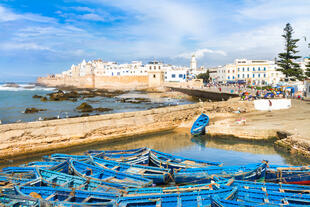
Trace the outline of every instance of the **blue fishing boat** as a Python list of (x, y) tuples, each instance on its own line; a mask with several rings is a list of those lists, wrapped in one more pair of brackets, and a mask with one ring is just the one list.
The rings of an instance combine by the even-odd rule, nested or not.
[(194, 184), (195, 183), (199, 183), (210, 182), (210, 179), (215, 176), (229, 179), (233, 178), (237, 180), (255, 180), (264, 179), (266, 171), (267, 162), (264, 161), (263, 163), (252, 164), (241, 166), (214, 167), (196, 168), (178, 169), (174, 169), (174, 178), (176, 183), (190, 183)]
[(277, 183), (282, 182), (280, 183), (295, 184), (306, 185), (310, 184), (310, 167), (308, 166), (271, 166), (267, 168), (266, 175), (266, 179), (265, 177), (266, 182), (275, 182)]
[(235, 200), (248, 202), (263, 203), (267, 203), (281, 205), (285, 205), (289, 204), (293, 206), (298, 206), (302, 205), (305, 206), (309, 206), (310, 204), (309, 194), (303, 194), (287, 193), (271, 191), (268, 191), (264, 189), (250, 189), (238, 188), (236, 193), (232, 200)]
[(84, 160), (88, 159), (88, 156), (84, 155), (73, 155), (67, 154), (55, 153), (57, 154), (52, 154), (49, 156), (43, 156), (43, 158), (45, 161), (52, 162), (64, 162), (64, 161), (72, 159), (77, 160)]
[(101, 154), (116, 155), (120, 156), (123, 155), (132, 154), (130, 155), (140, 153), (146, 150), (148, 150), (148, 148), (146, 147), (142, 147), (140, 148), (124, 150), (88, 150), (86, 153), (86, 155), (92, 155)]
[(162, 194), (163, 193), (156, 194), (136, 195), (132, 195), (120, 197), (117, 201), (117, 205), (125, 207), (136, 206), (150, 207), (167, 206), (208, 206), (212, 203), (210, 197), (213, 195), (217, 195), (221, 197), (225, 197), (230, 194), (233, 189), (229, 187), (225, 187), (218, 189), (198, 191), (188, 192), (182, 192)]
[(209, 118), (206, 114), (202, 113), (197, 119), (192, 126), (191, 130), (191, 134), (194, 135), (201, 135), (205, 133), (205, 128), (209, 123)]
[(228, 200), (221, 198), (220, 198), (217, 196), (212, 196), (211, 199), (211, 207), (240, 207), (238, 206), (247, 207), (262, 207), (260, 206), (269, 207), (291, 207), (296, 205), (283, 204), (279, 204), (263, 203), (249, 202), (233, 200)]
[(19, 167), (36, 167), (43, 168), (47, 168), (47, 169), (57, 165), (59, 164), (59, 162), (55, 162), (39, 161), (36, 161), (28, 163), (26, 165), (22, 165)]
[(152, 165), (162, 168), (172, 168), (170, 169), (177, 168), (198, 168), (210, 166), (220, 166), (223, 164), (218, 162), (213, 162), (200, 160), (187, 158), (170, 154), (151, 149), (150, 154), (150, 161)]
[(118, 196), (117, 194), (106, 193), (102, 192), (88, 191), (69, 189), (57, 187), (55, 188), (42, 186), (38, 187), (26, 186), (15, 186), (15, 190), (18, 195), (22, 196), (26, 199), (30, 199), (37, 198), (44, 201), (49, 204), (55, 206), (89, 206), (87, 205), (94, 206), (111, 206), (111, 207), (115, 205), (115, 201)]
[(121, 193), (123, 188), (123, 186), (115, 183), (112, 183), (94, 180), (87, 179), (82, 177), (69, 175), (64, 173), (57, 172), (39, 168), (40, 169), (37, 169), (38, 176), (39, 174), (39, 179), (35, 180), (31, 183), (26, 184), (24, 185), (39, 186), (49, 186), (53, 187), (57, 186), (65, 188), (73, 188), (79, 190), (98, 191), (102, 192), (117, 193)]
[(162, 194), (191, 192), (197, 191), (212, 190), (219, 189), (225, 185), (230, 186), (226, 184), (230, 181), (226, 179), (224, 179), (220, 181), (216, 179), (215, 179), (208, 183), (192, 185), (175, 186), (167, 187), (157, 187), (137, 188), (131, 188), (126, 190), (126, 192), (129, 196), (129, 194), (133, 195), (146, 194)]
[(112, 183), (118, 184), (125, 187), (144, 187), (152, 185), (152, 181), (148, 179), (144, 178), (140, 176), (129, 174), (113, 170), (100, 167), (73, 160), (70, 160), (70, 165), (76, 175), (90, 179)]
[(45, 203), (36, 198), (31, 198), (23, 196), (12, 194), (1, 194), (0, 198), (0, 202), (1, 206), (10, 207), (40, 207), (44, 205)]
[(238, 180), (229, 180), (231, 181), (227, 182), (227, 185), (240, 188), (251, 189), (261, 189), (266, 190), (270, 192), (271, 191), (287, 193), (304, 194), (309, 194), (310, 192), (310, 186), (303, 185), (289, 184), (284, 184), (261, 182), (244, 181)]
[(115, 170), (121, 172), (136, 175), (138, 175), (151, 180), (156, 184), (164, 184), (168, 182), (171, 178), (171, 169), (161, 168), (156, 167), (131, 164), (113, 161), (111, 160), (105, 160), (100, 158), (94, 157), (91, 156), (90, 158), (92, 162), (96, 165), (101, 167)]
[(140, 148), (132, 150), (111, 151), (103, 151), (100, 153), (92, 153), (91, 155), (102, 159), (111, 160), (119, 162), (124, 162), (132, 164), (149, 164), (149, 157), (150, 149), (145, 147), (144, 148)]

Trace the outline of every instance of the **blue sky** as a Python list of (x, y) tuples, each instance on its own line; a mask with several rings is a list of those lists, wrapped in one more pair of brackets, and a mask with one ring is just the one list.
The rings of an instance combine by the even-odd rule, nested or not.
[(179, 65), (189, 65), (189, 58), (194, 52), (197, 56), (199, 65), (212, 66), (221, 65), (232, 62), (236, 58), (261, 59), (274, 59), (283, 49), (283, 41), (281, 37), (285, 24), (290, 21), (295, 31), (294, 37), (302, 39), (299, 43), (300, 56), (308, 56), (310, 52), (303, 37), (310, 41), (310, 0), (216, 0), (212, 1), (198, 0), (57, 0), (0, 0), (0, 81), (6, 81), (35, 80), (36, 76), (41, 76), (51, 73), (57, 73), (67, 69), (73, 64), (77, 64), (84, 59), (89, 60), (101, 58), (103, 60), (113, 60), (121, 63), (136, 60), (150, 61), (154, 58), (169, 63)]

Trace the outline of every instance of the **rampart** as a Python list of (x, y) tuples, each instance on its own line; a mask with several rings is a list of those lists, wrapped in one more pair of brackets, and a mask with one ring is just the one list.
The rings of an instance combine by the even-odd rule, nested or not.
[(47, 86), (53, 86), (51, 87), (60, 86), (71, 86), (79, 88), (105, 88), (110, 89), (108, 88), (115, 89), (117, 86), (117, 89), (135, 89), (146, 88), (148, 85), (148, 76), (99, 76), (85, 75), (87, 76), (75, 77), (41, 77), (37, 79), (37, 83)]
[(138, 135), (172, 129), (185, 123), (191, 122), (195, 118), (202, 112), (206, 113), (210, 116), (211, 120), (216, 117), (226, 117), (233, 116), (233, 113), (227, 113), (227, 111), (239, 110), (241, 108), (248, 111), (254, 108), (252, 102), (215, 102), (211, 103), (207, 102), (201, 103), (168, 107), (143, 111), (112, 114), (84, 117), (35, 122), (0, 125), (0, 135), (1, 139), (0, 150), (0, 159), (2, 159), (39, 152), (49, 151), (54, 149), (65, 148), (73, 146), (84, 145), (99, 142), (115, 141), (121, 139), (126, 139), (125, 137)]

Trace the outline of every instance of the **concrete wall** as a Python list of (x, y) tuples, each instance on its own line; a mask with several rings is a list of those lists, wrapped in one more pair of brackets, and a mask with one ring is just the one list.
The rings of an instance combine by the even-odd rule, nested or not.
[(170, 88), (172, 90), (184, 93), (188, 95), (203, 99), (206, 99), (214, 101), (218, 101), (227, 100), (234, 97), (238, 97), (240, 95), (234, 94), (225, 93), (219, 92), (214, 92), (203, 90), (193, 89), (185, 88), (171, 87), (167, 87)]
[(250, 102), (235, 103), (217, 102), (219, 103), (200, 103), (155, 109), (144, 111), (102, 115), (85, 117), (64, 119), (56, 120), (0, 125), (0, 160), (4, 158), (20, 155), (46, 151), (59, 148), (65, 148), (70, 146), (81, 145), (118, 139), (122, 137), (137, 135), (164, 130), (172, 129), (180, 125), (182, 122), (192, 120), (198, 116), (201, 112), (208, 113), (212, 119), (212, 113), (222, 107), (232, 110), (236, 110), (241, 107), (249, 108), (253, 108)]

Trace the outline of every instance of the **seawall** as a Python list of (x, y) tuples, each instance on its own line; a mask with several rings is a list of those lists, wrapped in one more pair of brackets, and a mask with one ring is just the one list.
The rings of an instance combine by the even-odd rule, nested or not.
[(54, 87), (61, 86), (72, 86), (78, 88), (91, 88), (110, 89), (114, 89), (116, 88), (122, 90), (139, 89), (143, 89), (148, 87), (148, 76), (101, 76), (85, 75), (87, 76), (71, 77), (40, 77), (37, 79), (37, 83), (46, 86)]
[(174, 106), (143, 111), (112, 114), (84, 117), (23, 123), (0, 125), (0, 135), (1, 139), (0, 150), (0, 159), (4, 159), (39, 152), (50, 151), (50, 150), (100, 142), (107, 142), (122, 139), (126, 139), (126, 137), (173, 129), (179, 126), (189, 126), (198, 115), (203, 112), (208, 114), (212, 120), (224, 119), (236, 116), (232, 111), (240, 110), (248, 112), (254, 110), (253, 102), (231, 102), (203, 102), (194, 104)]

